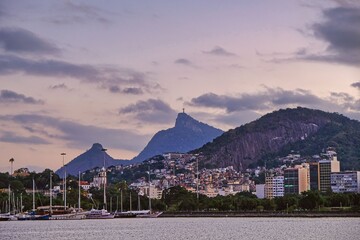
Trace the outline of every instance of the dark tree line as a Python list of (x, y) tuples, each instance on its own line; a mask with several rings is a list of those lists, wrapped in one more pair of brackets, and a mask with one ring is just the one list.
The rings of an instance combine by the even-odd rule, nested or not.
[[(342, 194), (329, 192), (325, 193), (321, 193), (317, 191), (311, 191), (305, 192), (299, 195), (287, 195), (272, 199), (259, 199), (251, 193), (247, 192), (243, 192), (227, 196), (219, 196), (212, 198), (201, 195), (197, 199), (197, 194), (188, 191), (180, 186), (165, 189), (161, 199), (152, 199), (152, 209), (162, 211), (268, 211), (316, 211), (337, 210), (360, 211), (360, 194), (353, 193), (347, 194)], [(32, 189), (32, 181), (35, 181), (36, 189), (45, 190), (49, 190), (50, 174), (51, 170), (47, 169), (40, 173), (33, 172), (26, 176), (19, 176), (15, 177), (11, 176), (7, 173), (0, 173), (0, 189), (6, 190), (10, 184), (12, 195), (12, 205), (16, 205), (19, 210), (19, 202), (20, 197), (22, 195), (24, 210), (28, 210), (32, 209), (32, 192), (26, 193), (25, 189)], [(137, 210), (139, 205), (141, 210), (149, 208), (149, 199), (145, 196), (140, 196), (138, 192), (129, 188), (125, 181), (110, 184), (107, 188), (107, 202), (105, 207), (109, 210), (115, 211), (116, 210), (120, 211), (122, 206), (123, 211), (133, 210)], [(103, 200), (103, 189), (92, 188), (87, 192), (81, 189), (81, 205), (83, 209), (100, 208), (104, 207)], [(76, 177), (70, 176), (67, 179), (67, 205), (77, 207), (78, 203), (78, 183)], [(49, 205), (49, 197), (41, 193), (36, 193), (36, 206)], [(0, 210), (5, 213), (8, 203), (8, 192), (0, 192)], [(53, 205), (60, 205), (64, 204), (61, 193), (58, 193), (53, 200)], [(53, 186), (58, 185), (62, 185), (62, 180), (56, 174), (52, 173), (53, 177)]]

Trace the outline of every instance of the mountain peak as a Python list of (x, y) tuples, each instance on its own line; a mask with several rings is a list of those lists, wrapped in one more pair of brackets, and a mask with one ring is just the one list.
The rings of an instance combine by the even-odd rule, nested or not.
[(183, 112), (182, 113), (178, 113), (178, 115), (176, 119), (175, 126), (175, 128), (181, 127), (185, 127), (191, 124), (198, 123), (198, 121), (194, 119), (190, 116), (187, 114)]
[(91, 149), (98, 150), (99, 148), (99, 150), (103, 149), (103, 146), (99, 143), (94, 143), (91, 148)]
[[(105, 159), (105, 163), (106, 167), (108, 167), (114, 165), (114, 166), (123, 164), (127, 164), (128, 161), (122, 160), (117, 160), (113, 158), (106, 152), (105, 153), (101, 151), (104, 147), (99, 143), (94, 143), (90, 149), (78, 156), (72, 160), (67, 164), (67, 173), (71, 175), (75, 176), (80, 172), (78, 171), (83, 172), (87, 170), (92, 169), (96, 167), (103, 167), (104, 163), (104, 157)], [(62, 167), (55, 172), (62, 177), (64, 173), (64, 168)]]
[(156, 155), (161, 154), (167, 152), (187, 152), (202, 146), (222, 134), (223, 132), (222, 130), (212, 127), (193, 118), (184, 112), (178, 114), (176, 119), (175, 126), (166, 130), (163, 130), (156, 133), (145, 148), (139, 154), (139, 155), (133, 158), (133, 162), (140, 162)]

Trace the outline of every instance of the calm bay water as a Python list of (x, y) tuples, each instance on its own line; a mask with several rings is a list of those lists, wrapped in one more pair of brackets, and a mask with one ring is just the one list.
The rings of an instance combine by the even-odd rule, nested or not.
[(14, 221), (0, 222), (0, 240), (17, 239), (28, 239), (75, 240), (84, 239), (88, 240), (97, 239), (107, 240), (120, 239), (174, 239), (260, 239), (264, 240), (269, 239), (324, 239), (328, 240), (333, 239), (360, 239), (360, 218), (159, 218), (155, 219), (125, 219), (91, 220), (45, 221)]

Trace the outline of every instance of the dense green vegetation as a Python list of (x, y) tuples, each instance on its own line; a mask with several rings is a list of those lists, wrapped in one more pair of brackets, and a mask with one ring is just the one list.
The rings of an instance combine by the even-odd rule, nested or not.
[(277, 155), (284, 156), (286, 155), (292, 150), (298, 151), (301, 155), (306, 156), (310, 156), (321, 152), (328, 147), (334, 147), (337, 152), (339, 161), (341, 162), (341, 169), (346, 170), (360, 170), (360, 123), (357, 121), (344, 118), (342, 121), (328, 123), (315, 134), (303, 141), (299, 141), (295, 143), (285, 146)]
[(209, 198), (201, 194), (198, 201), (195, 193), (191, 193), (180, 187), (174, 187), (167, 190), (162, 199), (166, 205), (168, 211), (192, 211), (196, 210), (205, 211), (289, 211), (287, 212), (308, 210), (325, 211), (332, 210), (335, 208), (343, 210), (356, 211), (360, 211), (360, 194), (339, 194), (331, 193), (321, 194), (316, 191), (309, 191), (299, 195), (287, 195), (283, 197), (275, 198), (271, 200), (267, 199), (259, 199), (254, 195), (248, 192), (242, 192), (235, 195), (223, 196), (218, 196), (214, 198)]

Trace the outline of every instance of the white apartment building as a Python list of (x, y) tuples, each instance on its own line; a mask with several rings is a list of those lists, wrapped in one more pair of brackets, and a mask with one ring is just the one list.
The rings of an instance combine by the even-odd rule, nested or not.
[(284, 176), (267, 176), (265, 179), (265, 198), (271, 199), (276, 197), (280, 197), (284, 196)]
[(261, 199), (265, 198), (265, 184), (257, 184), (256, 187), (256, 194), (257, 198)]
[(149, 189), (149, 185), (143, 185), (136, 187), (139, 189), (139, 193), (143, 194), (147, 196), (150, 196), (151, 199), (161, 199), (162, 197), (162, 193), (163, 193), (162, 189), (160, 189), (154, 185), (152, 184), (150, 187), (150, 191)]
[(360, 171), (347, 171), (343, 172), (339, 172), (331, 173), (331, 190), (335, 193), (351, 193), (349, 192), (356, 193), (360, 193)]

